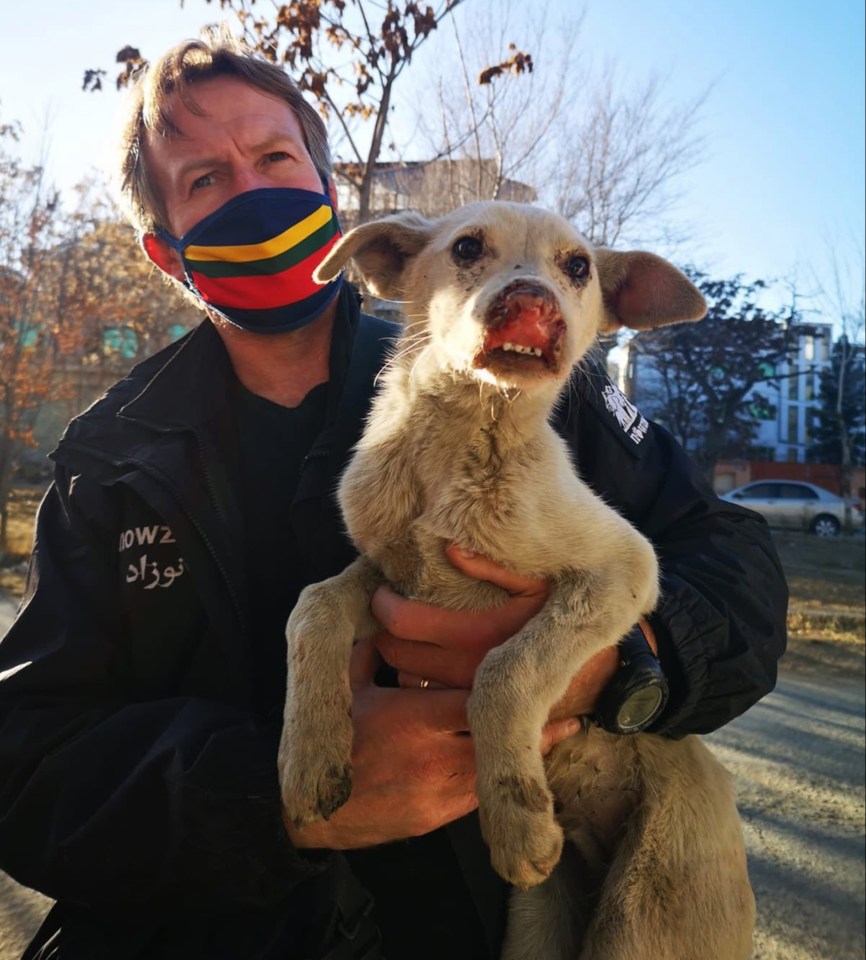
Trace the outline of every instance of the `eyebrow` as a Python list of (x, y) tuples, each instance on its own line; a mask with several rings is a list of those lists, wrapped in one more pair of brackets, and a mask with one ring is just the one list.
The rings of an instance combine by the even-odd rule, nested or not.
[[(183, 181), (198, 170), (219, 166), (224, 162), (218, 155), (192, 158), (181, 166), (178, 172), (178, 179)], [(251, 145), (250, 150), (254, 153), (266, 152), (271, 148), (286, 141), (303, 146), (289, 131), (279, 131), (271, 134)]]

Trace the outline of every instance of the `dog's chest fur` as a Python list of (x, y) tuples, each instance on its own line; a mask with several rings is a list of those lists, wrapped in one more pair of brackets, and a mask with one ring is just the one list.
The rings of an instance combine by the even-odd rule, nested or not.
[(575, 557), (574, 530), (563, 544), (562, 509), (570, 504), (575, 510), (596, 497), (577, 479), (564, 445), (547, 423), (548, 401), (525, 397), (509, 398), (490, 390), (480, 391), (477, 384), (456, 386), (453, 381), (428, 384), (421, 390), (410, 388), (402, 371), (390, 371), (372, 412), (368, 430), (340, 485), (340, 502), (349, 533), (358, 548), (381, 568), (387, 579), (404, 594), (448, 606), (477, 609), (496, 605), (505, 598), (498, 588), (463, 577), (444, 558), (443, 546), (450, 541), (521, 571), (551, 578)]

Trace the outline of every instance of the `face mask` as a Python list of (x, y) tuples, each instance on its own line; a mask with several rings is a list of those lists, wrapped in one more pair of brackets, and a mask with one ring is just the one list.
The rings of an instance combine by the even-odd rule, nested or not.
[(311, 276), (341, 235), (337, 217), (328, 195), (292, 188), (263, 188), (237, 195), (198, 223), (179, 239), (161, 229), (156, 233), (181, 256), (186, 276), (185, 285), (208, 307), (241, 329), (259, 333), (286, 332), (308, 325), (335, 299), (342, 282), (341, 275), (323, 286), (315, 282)]

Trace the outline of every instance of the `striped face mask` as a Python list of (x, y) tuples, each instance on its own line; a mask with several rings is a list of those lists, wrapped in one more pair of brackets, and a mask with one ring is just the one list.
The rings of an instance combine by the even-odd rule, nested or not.
[(182, 256), (187, 287), (211, 309), (241, 329), (260, 333), (288, 332), (312, 322), (336, 297), (342, 282), (342, 275), (321, 286), (311, 276), (341, 235), (336, 213), (327, 195), (294, 188), (263, 188), (239, 194), (195, 225), (179, 240), (160, 228), (156, 233)]

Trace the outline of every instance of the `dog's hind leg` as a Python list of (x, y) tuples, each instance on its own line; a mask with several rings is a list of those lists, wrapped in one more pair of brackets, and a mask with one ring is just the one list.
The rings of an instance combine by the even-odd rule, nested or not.
[(743, 837), (730, 776), (696, 736), (675, 742), (651, 735), (639, 735), (643, 783), (643, 802), (630, 820), (606, 878), (579, 960), (750, 960), (756, 905), (748, 877)]
[(506, 936), (500, 960), (576, 960), (598, 895), (593, 876), (575, 848), (566, 843), (562, 857), (550, 877), (542, 883), (527, 890), (513, 889), (509, 900)]
[(369, 609), (372, 593), (384, 581), (380, 571), (362, 556), (336, 577), (308, 586), (303, 590), (287, 624), (287, 690), (278, 762), (284, 807), (288, 817), (299, 828), (317, 820), (326, 819), (348, 800), (351, 789), (351, 754), (353, 733), (349, 676), (349, 661), (354, 640), (373, 634), (377, 624)]

